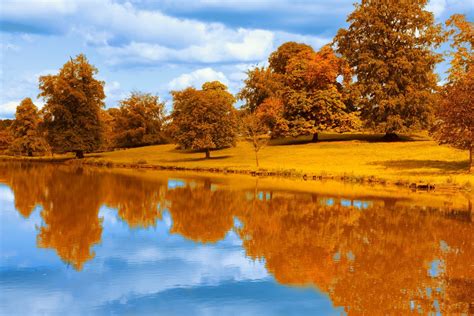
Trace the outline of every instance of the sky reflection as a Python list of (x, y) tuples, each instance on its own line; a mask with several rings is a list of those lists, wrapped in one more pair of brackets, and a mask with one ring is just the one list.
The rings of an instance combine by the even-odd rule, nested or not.
[(377, 195), (371, 189), (355, 191), (339, 190), (331, 194), (314, 191), (302, 192), (278, 188), (279, 183), (261, 184), (253, 179), (233, 181), (229, 179), (185, 175), (81, 168), (58, 165), (16, 165), (0, 166), (0, 199), (0, 314), (128, 314), (261, 315), (350, 314), (471, 313), (474, 305), (474, 228), (472, 210), (460, 207), (453, 197), (429, 196), (400, 192)]

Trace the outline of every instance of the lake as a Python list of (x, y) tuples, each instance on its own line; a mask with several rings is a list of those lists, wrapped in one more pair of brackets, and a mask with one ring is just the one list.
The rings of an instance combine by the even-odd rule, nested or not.
[(56, 314), (88, 315), (131, 314), (200, 315), (334, 315), (474, 314), (474, 215), (471, 199), (461, 193), (415, 192), (405, 189), (324, 182), (249, 177), (238, 175), (216, 175), (113, 169), (37, 163), (0, 163), (0, 313), (5, 315)]

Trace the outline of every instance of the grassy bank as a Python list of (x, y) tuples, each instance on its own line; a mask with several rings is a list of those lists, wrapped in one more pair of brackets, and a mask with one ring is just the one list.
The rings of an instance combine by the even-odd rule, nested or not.
[[(393, 182), (397, 181), (423, 183), (453, 183), (464, 185), (469, 182), (474, 185), (474, 176), (467, 173), (468, 165), (468, 152), (438, 145), (427, 137), (405, 137), (401, 142), (380, 142), (380, 135), (352, 134), (322, 134), (320, 143), (309, 143), (309, 137), (273, 141), (259, 153), (260, 169), (281, 173), (285, 171), (302, 175), (332, 176), (354, 178), (374, 178)], [(212, 159), (204, 160), (204, 153), (178, 150), (175, 145), (162, 145), (123, 150), (92, 155), (88, 158), (118, 163), (139, 163), (151, 165), (170, 166), (186, 168), (214, 168), (236, 170), (256, 170), (254, 151), (248, 142), (239, 142), (236, 147), (211, 152)]]
[[(405, 137), (399, 142), (382, 142), (379, 135), (355, 134), (322, 134), (320, 143), (309, 143), (310, 137), (303, 137), (296, 139), (275, 140), (259, 152), (260, 168), (271, 173), (313, 177), (334, 178), (343, 178), (350, 181), (399, 183), (406, 184), (412, 183), (453, 184), (469, 188), (474, 184), (474, 175), (467, 173), (468, 165), (468, 152), (458, 150), (445, 146), (440, 146), (428, 138), (420, 136)], [(236, 147), (211, 152), (211, 159), (204, 159), (204, 153), (198, 152), (178, 150), (175, 145), (160, 145), (87, 155), (85, 163), (117, 165), (123, 164), (149, 167), (156, 166), (192, 169), (211, 169), (245, 171), (256, 171), (254, 151), (248, 142), (239, 142)]]

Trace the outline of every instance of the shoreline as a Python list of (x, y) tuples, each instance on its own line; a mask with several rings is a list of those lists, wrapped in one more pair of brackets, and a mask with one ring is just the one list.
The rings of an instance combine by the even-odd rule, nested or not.
[(311, 172), (307, 172), (300, 170), (290, 169), (274, 170), (261, 168), (257, 169), (236, 168), (224, 167), (191, 167), (168, 165), (153, 164), (136, 162), (131, 163), (127, 162), (115, 162), (104, 159), (98, 159), (86, 156), (84, 159), (77, 159), (73, 157), (28, 157), (0, 156), (0, 161), (4, 162), (13, 161), (19, 162), (56, 163), (81, 166), (83, 165), (95, 167), (106, 168), (138, 169), (164, 171), (172, 171), (204, 173), (211, 173), (230, 175), (232, 174), (245, 175), (256, 177), (269, 177), (308, 181), (324, 181), (329, 180), (347, 184), (348, 183), (364, 185), (381, 185), (383, 186), (410, 189), (414, 191), (456, 193), (463, 193), (472, 194), (472, 189), (468, 187), (453, 183), (419, 182), (411, 181), (407, 179), (389, 180), (374, 176), (359, 176), (344, 174), (334, 174)]

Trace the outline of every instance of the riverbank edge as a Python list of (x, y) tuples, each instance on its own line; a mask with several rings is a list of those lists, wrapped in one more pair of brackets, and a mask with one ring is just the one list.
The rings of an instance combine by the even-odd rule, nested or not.
[(413, 190), (426, 191), (451, 192), (472, 193), (472, 187), (453, 183), (441, 183), (415, 182), (408, 180), (401, 179), (395, 180), (389, 180), (374, 176), (357, 176), (349, 174), (334, 174), (305, 172), (301, 170), (292, 169), (270, 170), (261, 168), (257, 169), (250, 169), (219, 167), (190, 167), (167, 165), (150, 164), (139, 161), (131, 163), (123, 162), (114, 162), (109, 160), (87, 157), (83, 159), (78, 159), (71, 157), (28, 157), (0, 156), (0, 161), (10, 161), (52, 163), (60, 163), (72, 165), (81, 165), (108, 168), (144, 169), (153, 170), (180, 171), (184, 171), (208, 173), (231, 174), (249, 175), (256, 177), (275, 177), (308, 181), (317, 181), (330, 180), (364, 185), (376, 185), (393, 186), (403, 188), (408, 188)]

